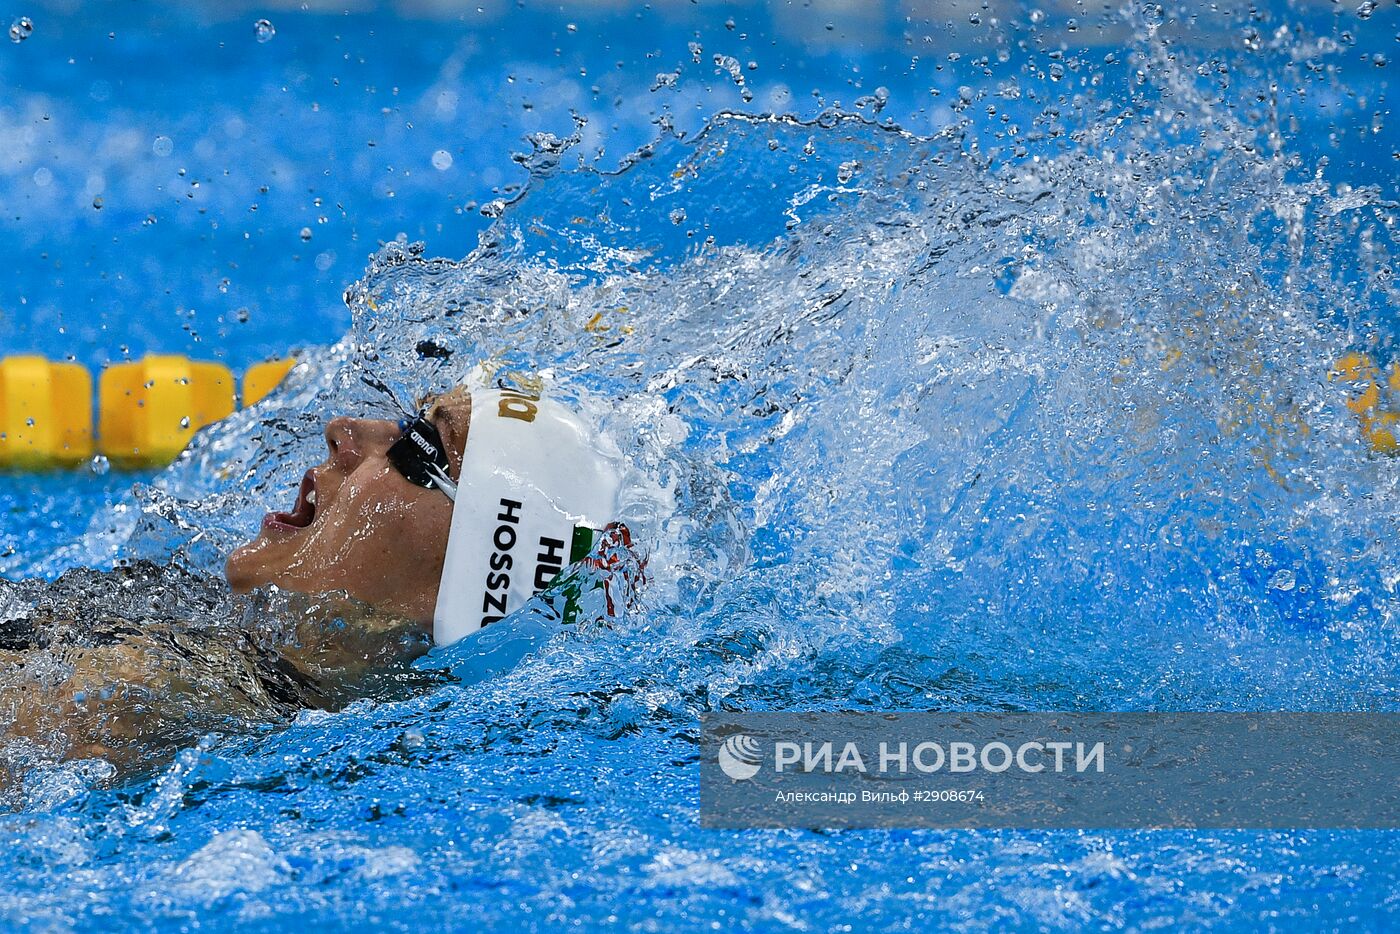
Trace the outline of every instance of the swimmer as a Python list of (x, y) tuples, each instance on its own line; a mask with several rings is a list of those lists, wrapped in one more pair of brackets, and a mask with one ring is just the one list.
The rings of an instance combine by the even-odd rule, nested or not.
[(9, 669), (0, 685), (0, 718), (4, 718), (9, 787), (29, 764), (66, 759), (101, 758), (123, 772), (142, 768), (205, 735), (251, 722), (284, 721), (303, 708), (333, 709), (361, 696), (380, 694), (375, 679), (389, 682), (388, 693), (440, 683), (442, 676), (410, 667), (431, 646), (455, 643), (519, 610), (538, 593), (538, 613), (571, 622), (605, 621), (628, 606), (645, 567), (618, 516), (624, 463), (578, 414), (536, 391), (497, 387), (458, 388), (428, 400), (416, 416), (397, 421), (336, 417), (325, 426), (326, 458), (304, 474), (292, 509), (264, 516), (256, 537), (229, 555), (225, 568), (228, 590), (211, 599), (210, 613), (260, 620), (255, 626), (192, 622), (153, 612), (92, 608), (113, 592), (163, 588), (172, 593), (197, 593), (210, 586), (191, 571), (140, 564), (108, 572), (70, 571), (54, 589), (67, 597), (58, 600), (28, 585), (34, 611), (0, 621), (0, 663)]
[[(436, 643), (448, 644), (503, 618), (549, 584), (565, 567), (590, 555), (616, 509), (622, 473), (618, 459), (601, 451), (583, 419), (535, 390), (496, 389), (474, 392), (460, 388), (432, 400), (415, 419), (399, 422), (337, 418), (326, 427), (328, 459), (305, 474), (293, 510), (268, 514), (256, 539), (230, 555), (225, 572), (235, 593), (266, 585), (303, 593), (343, 592), (382, 611), (431, 624)], [(611, 533), (631, 540), (625, 528)]]

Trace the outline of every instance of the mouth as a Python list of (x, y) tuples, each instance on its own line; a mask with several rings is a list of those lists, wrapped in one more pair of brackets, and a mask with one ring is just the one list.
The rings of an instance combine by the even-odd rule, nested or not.
[(290, 512), (272, 512), (267, 514), (263, 521), (263, 527), (287, 531), (297, 531), (308, 527), (313, 524), (317, 511), (317, 490), (314, 470), (308, 470), (302, 480), (294, 507)]

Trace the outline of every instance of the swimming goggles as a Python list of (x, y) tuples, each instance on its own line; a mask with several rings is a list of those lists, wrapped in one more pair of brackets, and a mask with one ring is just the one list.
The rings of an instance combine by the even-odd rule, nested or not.
[(457, 484), (450, 479), (449, 472), (450, 461), (447, 450), (439, 432), (423, 410), (412, 421), (404, 420), (399, 423), (403, 433), (386, 452), (389, 462), (409, 482), (427, 489), (440, 489), (450, 501), (456, 502)]

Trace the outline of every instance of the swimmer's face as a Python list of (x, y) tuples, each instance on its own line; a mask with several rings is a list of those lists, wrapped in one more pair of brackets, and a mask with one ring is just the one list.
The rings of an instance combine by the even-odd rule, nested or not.
[[(375, 607), (427, 623), (432, 617), (451, 524), (452, 503), (441, 490), (423, 488), (409, 482), (388, 462), (387, 451), (403, 432), (395, 421), (337, 417), (324, 430), (329, 453), (324, 462), (305, 473), (292, 511), (268, 513), (255, 540), (237, 549), (227, 561), (226, 576), (236, 593), (269, 584), (304, 593), (344, 592)], [(451, 478), (457, 479), (470, 418), (470, 397), (461, 391), (438, 398), (428, 412), (449, 451)]]

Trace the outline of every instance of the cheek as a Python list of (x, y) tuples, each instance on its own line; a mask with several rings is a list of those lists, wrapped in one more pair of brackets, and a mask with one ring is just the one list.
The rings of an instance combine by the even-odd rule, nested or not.
[(318, 549), (351, 572), (362, 573), (379, 567), (399, 569), (440, 560), (446, 545), (446, 536), (450, 523), (450, 505), (440, 492), (414, 487), (407, 489), (402, 481), (384, 471), (367, 478), (352, 478), (341, 491), (316, 538)]

